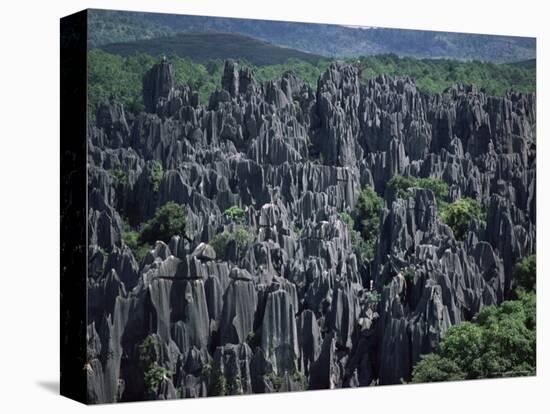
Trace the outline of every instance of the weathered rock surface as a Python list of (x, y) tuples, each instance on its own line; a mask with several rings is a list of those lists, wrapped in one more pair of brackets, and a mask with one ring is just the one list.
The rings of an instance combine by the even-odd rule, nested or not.
[[(513, 92), (494, 98), (469, 86), (458, 85), (437, 96), (420, 93), (411, 79), (381, 76), (365, 81), (357, 68), (333, 63), (319, 79), (316, 91), (289, 72), (270, 82), (258, 83), (251, 70), (226, 61), (219, 89), (203, 104), (187, 85), (175, 85), (172, 66), (165, 60), (146, 73), (143, 79), (145, 112), (131, 117), (114, 98), (97, 107), (95, 123), (88, 127), (89, 278), (88, 283), (88, 399), (95, 403), (151, 398), (160, 399), (389, 384), (410, 380), (412, 368), (422, 354), (432, 352), (450, 326), (469, 319), (481, 308), (506, 300), (514, 286), (513, 269), (519, 259), (535, 252), (536, 200), (535, 96)], [(464, 241), (457, 240), (452, 230), (441, 221), (433, 192), (416, 188), (407, 198), (397, 200), (385, 186), (394, 174), (440, 178), (449, 185), (449, 202), (466, 196), (477, 200), (487, 212), (486, 223), (471, 221)], [(339, 214), (353, 209), (363, 186), (372, 186), (386, 201), (372, 261), (362, 260), (353, 252), (351, 234)], [(121, 237), (127, 221), (133, 227), (151, 218), (155, 210), (169, 200), (184, 205), (187, 232), (155, 243), (140, 262)], [(151, 392), (146, 392), (138, 349), (146, 337), (157, 341), (148, 361), (163, 369)], [(248, 234), (239, 241), (229, 239), (222, 255), (215, 254), (213, 236), (241, 229)], [(164, 167), (158, 186), (151, 185), (152, 160)], [(245, 209), (244, 217), (233, 221), (223, 212), (234, 205)]]

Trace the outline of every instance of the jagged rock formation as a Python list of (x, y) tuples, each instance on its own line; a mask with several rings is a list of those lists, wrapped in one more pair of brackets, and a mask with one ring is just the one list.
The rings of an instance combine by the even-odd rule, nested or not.
[[(174, 85), (171, 65), (163, 60), (143, 77), (145, 112), (131, 117), (115, 99), (101, 105), (88, 131), (89, 164), (88, 393), (90, 403), (360, 386), (407, 382), (420, 355), (431, 352), (449, 327), (472, 317), (481, 307), (502, 302), (514, 286), (512, 268), (519, 259), (535, 252), (535, 96), (511, 92), (503, 97), (490, 97), (472, 87), (459, 85), (433, 97), (419, 92), (412, 79), (381, 76), (364, 82), (357, 68), (334, 63), (319, 79), (316, 91), (289, 72), (277, 80), (258, 84), (251, 70), (239, 68), (235, 62), (226, 61), (220, 89), (203, 105), (190, 87)], [(486, 224), (472, 219), (464, 241), (459, 241), (439, 216), (433, 192), (416, 188), (407, 199), (398, 199), (385, 188), (388, 180), (396, 174), (440, 178), (448, 184), (450, 201), (466, 196), (476, 199), (488, 211)], [(157, 242), (140, 262), (122, 239), (124, 219), (134, 226), (149, 219), (157, 208), (170, 200), (182, 205), (187, 219), (186, 234)], [(386, 200), (372, 261), (362, 259), (353, 252), (350, 232), (339, 213), (352, 210), (363, 186), (372, 186)], [(243, 244), (231, 242), (220, 256), (210, 244), (216, 234), (235, 230), (236, 223), (222, 213), (231, 206), (241, 206), (246, 213), (242, 224), (253, 241)], [(146, 359), (159, 373), (157, 380), (146, 385), (138, 348), (146, 338), (154, 338), (155, 348)], [(153, 159), (163, 166), (159, 186), (150, 185)], [(124, 171), (124, 180), (112, 172)], [(369, 298), (379, 293), (379, 303)]]

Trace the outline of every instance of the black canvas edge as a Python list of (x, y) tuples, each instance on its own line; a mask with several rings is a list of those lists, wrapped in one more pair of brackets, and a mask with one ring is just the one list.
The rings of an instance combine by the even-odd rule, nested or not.
[(86, 359), (87, 294), (86, 290), (87, 270), (87, 152), (86, 126), (87, 118), (87, 25), (88, 11), (84, 10), (60, 19), (60, 207), (60, 373), (60, 394), (83, 403), (87, 403)]

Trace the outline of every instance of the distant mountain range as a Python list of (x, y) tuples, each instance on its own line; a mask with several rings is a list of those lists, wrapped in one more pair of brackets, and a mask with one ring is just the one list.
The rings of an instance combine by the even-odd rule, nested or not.
[(136, 53), (146, 53), (153, 56), (161, 54), (173, 54), (183, 57), (190, 57), (194, 61), (200, 63), (206, 63), (211, 60), (232, 58), (247, 61), (258, 66), (281, 64), (292, 58), (298, 59), (314, 64), (324, 57), (289, 48), (277, 46), (261, 40), (239, 34), (229, 33), (180, 33), (167, 37), (131, 41), (127, 42), (113, 43), (99, 47), (109, 53), (127, 56)]
[(279, 46), (326, 57), (351, 57), (355, 56), (394, 53), (400, 56), (411, 56), (421, 58), (443, 58), (490, 61), (497, 63), (521, 61), (536, 58), (536, 42), (535, 38), (412, 30), (377, 28), (359, 28), (337, 25), (302, 23), (200, 16), (179, 15), (154, 13), (109, 11), (105, 10), (90, 10), (90, 46), (95, 47), (116, 42), (125, 42), (169, 36), (178, 33), (200, 33), (211, 32), (240, 34)]

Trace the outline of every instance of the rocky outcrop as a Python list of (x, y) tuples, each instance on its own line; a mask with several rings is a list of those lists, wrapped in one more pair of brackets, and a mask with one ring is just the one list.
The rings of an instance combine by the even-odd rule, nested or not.
[(162, 62), (156, 65), (146, 72), (143, 78), (143, 100), (146, 112), (155, 112), (159, 99), (167, 99), (174, 86), (172, 67), (164, 57)]
[[(144, 399), (167, 399), (392, 384), (410, 380), (412, 368), (422, 355), (433, 351), (450, 326), (470, 319), (483, 307), (507, 300), (515, 284), (513, 268), (521, 258), (536, 251), (536, 124), (534, 95), (511, 92), (495, 98), (473, 87), (458, 85), (434, 96), (420, 92), (411, 78), (380, 76), (365, 81), (357, 67), (333, 63), (319, 78), (315, 91), (290, 71), (268, 82), (257, 82), (252, 71), (231, 60), (225, 63), (219, 89), (203, 104), (188, 85), (175, 85), (171, 64), (164, 60), (146, 72), (143, 81), (145, 113), (130, 116), (114, 98), (100, 105), (88, 130), (88, 316), (88, 400), (95, 403)], [(486, 221), (472, 219), (462, 241), (442, 222), (434, 192), (418, 188), (399, 199), (386, 185), (395, 174), (439, 178), (449, 185), (448, 202), (471, 196), (486, 210)], [(358, 254), (352, 234), (340, 214), (354, 210), (362, 187), (371, 186), (385, 200), (371, 261)], [(122, 234), (151, 218), (157, 208), (170, 200), (184, 206), (186, 231), (146, 247), (139, 261)], [(242, 208), (234, 216), (227, 211), (232, 205)], [(146, 385), (144, 367), (151, 368)]]
[(248, 336), (253, 330), (253, 325), (257, 303), (257, 292), (252, 277), (248, 271), (234, 268), (231, 273), (231, 280), (225, 292), (223, 300), (223, 306), (220, 324), (220, 334), (222, 343), (226, 343), (239, 344), (244, 343)]

